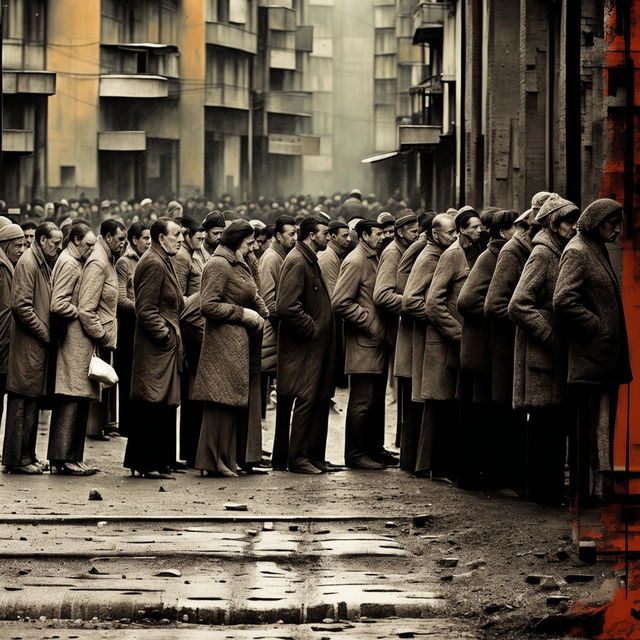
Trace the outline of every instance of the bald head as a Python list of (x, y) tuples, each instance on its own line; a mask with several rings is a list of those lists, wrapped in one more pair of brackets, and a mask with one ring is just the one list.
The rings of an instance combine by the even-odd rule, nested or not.
[(447, 213), (435, 215), (433, 220), (431, 232), (433, 241), (440, 246), (447, 247), (451, 245), (457, 239), (457, 234), (454, 216)]

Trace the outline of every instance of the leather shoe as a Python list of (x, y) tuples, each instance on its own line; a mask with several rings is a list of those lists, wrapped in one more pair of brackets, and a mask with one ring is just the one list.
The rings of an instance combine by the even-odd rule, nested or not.
[(301, 460), (289, 465), (289, 471), (294, 473), (305, 474), (320, 474), (323, 472), (313, 465), (310, 461), (305, 460)]
[(350, 468), (356, 469), (371, 470), (381, 470), (385, 469), (385, 465), (379, 462), (375, 461), (370, 458), (365, 456), (346, 462), (346, 466)]
[(373, 457), (374, 460), (384, 465), (389, 466), (397, 466), (399, 463), (399, 458), (389, 451), (384, 449), (377, 453)]

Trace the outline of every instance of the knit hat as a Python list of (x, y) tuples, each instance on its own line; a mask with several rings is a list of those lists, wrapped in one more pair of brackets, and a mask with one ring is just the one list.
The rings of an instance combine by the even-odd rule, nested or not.
[(8, 218), (4, 216), (0, 216), (0, 229), (8, 225), (12, 224), (11, 220)]
[(151, 204), (153, 203), (151, 199), (147, 197), (140, 201), (140, 207), (143, 207), (147, 205), (147, 204)]
[(369, 234), (373, 228), (382, 228), (383, 224), (379, 221), (366, 219), (367, 220), (361, 220), (356, 224), (355, 229), (356, 233), (360, 236), (365, 232)]
[(410, 210), (404, 210), (407, 212), (399, 212), (401, 213), (397, 218), (393, 227), (397, 230), (409, 224), (417, 223), (418, 219), (416, 215)]
[(579, 211), (577, 206), (573, 203), (557, 194), (553, 193), (546, 199), (535, 216), (535, 222), (541, 224), (546, 224), (550, 221), (546, 219), (553, 214), (556, 217), (563, 217), (573, 211)]
[(254, 234), (254, 229), (247, 220), (235, 220), (230, 223), (222, 233), (220, 237), (220, 244), (228, 246), (235, 249), (241, 242), (245, 238)]
[(396, 225), (395, 224), (396, 220), (394, 216), (390, 213), (386, 212), (383, 212), (378, 215), (377, 220), (378, 223), (383, 226), (388, 226), (392, 224)]
[(208, 213), (205, 218), (202, 224), (203, 230), (208, 231), (215, 227), (220, 228), (224, 228), (226, 223), (223, 214), (219, 210), (215, 210)]
[(457, 231), (466, 226), (471, 219), (475, 217), (480, 218), (479, 213), (472, 207), (467, 205), (459, 209), (455, 218), (455, 223)]
[(622, 210), (622, 205), (616, 201), (608, 198), (602, 198), (595, 201), (588, 205), (578, 219), (577, 224), (579, 230), (588, 232), (592, 231), (600, 225), (609, 215)]
[(17, 224), (13, 223), (8, 224), (4, 225), (0, 228), (0, 242), (8, 241), (16, 239), (24, 238), (24, 233), (21, 227)]

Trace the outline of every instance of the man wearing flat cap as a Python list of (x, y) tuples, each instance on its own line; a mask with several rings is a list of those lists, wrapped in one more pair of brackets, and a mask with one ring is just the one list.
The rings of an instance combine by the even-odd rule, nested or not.
[(217, 209), (208, 213), (202, 223), (202, 227), (206, 234), (204, 244), (202, 248), (206, 255), (207, 260), (210, 255), (212, 255), (219, 245), (220, 237), (221, 233), (225, 230), (226, 222), (223, 213)]
[(358, 238), (358, 244), (342, 263), (332, 298), (332, 309), (344, 321), (346, 346), (345, 373), (350, 375), (350, 392), (346, 418), (345, 449), (345, 462), (348, 467), (375, 470), (385, 469), (380, 457), (384, 450), (384, 427), (386, 380), (388, 354), (385, 344), (385, 329), (379, 310), (373, 302), (373, 295), (378, 265), (378, 248), (382, 238), (382, 225), (374, 220), (360, 220), (355, 228)]

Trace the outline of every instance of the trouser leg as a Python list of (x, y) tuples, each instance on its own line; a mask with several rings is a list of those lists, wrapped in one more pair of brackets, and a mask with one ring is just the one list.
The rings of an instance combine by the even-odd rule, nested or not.
[(274, 440), (272, 454), (272, 468), (282, 470), (287, 468), (287, 463), (289, 456), (289, 434), (292, 408), (295, 399), (278, 394), (277, 399), (275, 429)]
[(2, 461), (5, 466), (18, 467), (30, 464), (36, 461), (36, 448), (38, 421), (38, 399), (19, 395), (8, 392), (7, 414)]
[(382, 450), (384, 443), (384, 409), (386, 381), (385, 374), (351, 374), (350, 389), (345, 428), (345, 460), (348, 464), (362, 457), (376, 455)]
[(47, 454), (47, 458), (53, 462), (74, 462), (83, 460), (84, 445), (89, 407), (89, 399), (66, 396), (58, 396), (52, 414)]

